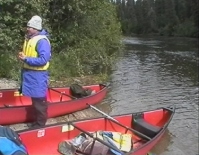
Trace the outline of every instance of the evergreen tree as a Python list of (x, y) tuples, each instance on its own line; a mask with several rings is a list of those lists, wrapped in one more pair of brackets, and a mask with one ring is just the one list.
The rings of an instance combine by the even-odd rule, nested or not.
[(197, 0), (190, 0), (191, 6), (191, 14), (192, 16), (196, 27), (198, 28), (199, 24), (199, 1)]
[(149, 15), (150, 7), (148, 1), (149, 0), (143, 0), (142, 3), (142, 9), (143, 23), (143, 33), (146, 34), (151, 31), (150, 18), (149, 19), (150, 13)]
[(199, 31), (198, 29), (199, 9), (198, 4), (198, 0), (125, 0), (116, 0), (120, 14), (118, 14), (120, 21), (122, 25), (122, 30), (124, 34), (129, 35), (133, 33), (139, 34), (156, 33), (160, 35), (172, 36), (176, 35), (177, 36), (190, 36), (195, 37)]
[(176, 13), (177, 16), (181, 23), (182, 22), (187, 18), (187, 12), (186, 1), (184, 0), (174, 0), (175, 5), (175, 9)]
[(164, 0), (156, 0), (155, 3), (155, 10), (157, 17), (157, 22), (158, 28), (163, 27), (161, 26), (165, 26), (165, 22), (164, 19), (165, 21), (164, 17), (165, 11), (164, 7), (165, 9), (164, 4)]
[(136, 13), (137, 22), (139, 22), (137, 24), (136, 31), (138, 34), (143, 33), (144, 29), (143, 31), (144, 18), (143, 20), (144, 16), (143, 18), (142, 5), (142, 0), (137, 0), (136, 3), (135, 7)]
[(153, 7), (151, 7), (149, 11), (149, 20), (150, 28), (150, 32), (157, 32), (158, 31), (157, 24), (157, 19), (155, 11)]
[(135, 10), (134, 6), (135, 4), (134, 0), (127, 0), (127, 4), (126, 9), (127, 7), (126, 11), (127, 25), (127, 33), (134, 33), (136, 31), (137, 21), (136, 17)]

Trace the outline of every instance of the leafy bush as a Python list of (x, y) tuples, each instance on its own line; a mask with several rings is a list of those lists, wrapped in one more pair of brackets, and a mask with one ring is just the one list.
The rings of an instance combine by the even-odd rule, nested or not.
[(50, 68), (51, 77), (56, 78), (70, 76), (77, 76), (100, 73), (105, 73), (106, 69), (111, 67), (115, 59), (118, 52), (123, 47), (121, 43), (121, 35), (120, 24), (117, 20), (115, 6), (107, 0), (75, 0), (71, 1), (65, 0), (60, 0), (59, 2), (51, 0), (6, 0), (8, 1), (0, 0), (0, 43), (0, 62), (2, 67), (0, 70), (0, 76), (18, 79), (19, 77), (20, 64), (16, 57), (18, 52), (22, 50), (22, 45), (27, 21), (34, 15), (40, 15), (44, 21), (44, 27), (48, 30), (51, 35), (52, 53), (52, 58)]

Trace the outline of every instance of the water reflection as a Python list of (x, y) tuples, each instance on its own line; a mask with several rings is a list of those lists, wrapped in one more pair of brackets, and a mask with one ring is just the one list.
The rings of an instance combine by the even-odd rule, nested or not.
[(156, 154), (161, 154), (168, 150), (169, 145), (172, 145), (173, 141), (172, 143), (171, 137), (173, 137), (173, 136), (167, 129), (164, 135), (163, 136), (161, 141), (160, 139), (160, 141), (155, 148), (152, 149), (151, 152), (156, 152)]
[[(126, 50), (120, 61), (117, 62), (116, 68), (113, 73), (111, 82), (112, 86), (106, 101), (110, 107), (110, 114), (122, 114), (124, 113), (141, 111), (169, 105), (175, 104), (177, 108), (176, 113), (168, 129), (168, 132), (162, 140), (162, 144), (154, 148), (155, 153), (159, 155), (184, 154), (195, 155), (198, 151), (198, 75), (197, 56), (198, 48), (196, 39), (178, 38), (150, 38), (125, 38), (124, 41), (127, 45)], [(160, 146), (165, 145), (165, 148)], [(105, 107), (104, 110), (109, 107)]]

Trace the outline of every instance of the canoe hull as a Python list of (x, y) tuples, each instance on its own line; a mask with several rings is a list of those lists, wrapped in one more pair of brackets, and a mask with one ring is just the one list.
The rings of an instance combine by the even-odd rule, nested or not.
[(131, 155), (147, 155), (147, 153), (149, 153), (152, 149), (160, 140), (163, 136), (165, 132), (164, 130), (163, 132), (162, 132), (154, 139), (148, 144), (141, 149), (141, 148), (138, 150), (132, 153)]
[[(146, 112), (142, 112), (145, 118), (145, 121), (150, 123), (152, 125), (158, 126), (161, 128), (149, 141), (144, 138), (134, 133), (135, 126), (133, 126), (132, 121), (138, 113), (129, 114), (113, 116), (112, 117), (126, 127), (129, 127), (130, 129), (125, 128), (121, 126), (107, 118), (104, 117), (92, 119), (86, 119), (73, 122), (64, 123), (51, 125), (47, 126), (44, 128), (32, 130), (25, 130), (18, 132), (23, 142), (26, 146), (30, 154), (58, 154), (57, 150), (58, 148), (58, 144), (62, 141), (69, 140), (77, 136), (81, 131), (77, 128), (80, 128), (88, 132), (105, 131), (109, 131), (132, 134), (133, 140), (135, 142), (133, 145), (133, 150), (128, 154), (135, 155), (146, 155), (158, 142), (162, 137), (166, 130), (169, 124), (172, 119), (175, 112), (175, 108), (158, 109)], [(139, 146), (136, 144), (140, 142)], [(73, 125), (76, 126), (74, 129)], [(141, 130), (136, 131), (142, 132)]]
[[(72, 113), (77, 111), (82, 110), (88, 107), (87, 103), (94, 105), (98, 103), (104, 99), (107, 93), (107, 88), (108, 87), (104, 86), (92, 85), (94, 86), (89, 86), (95, 88), (99, 87), (103, 87), (96, 93), (92, 95), (83, 98), (77, 99), (69, 99), (69, 97), (65, 96), (61, 97), (63, 101), (58, 101), (56, 96), (56, 99), (54, 98), (49, 97), (50, 103), (48, 103), (48, 118), (56, 117), (59, 116)], [(21, 123), (34, 121), (34, 113), (33, 109), (31, 105), (24, 105), (26, 106), (21, 105), (23, 106), (0, 107), (0, 124), (3, 125)], [(24, 103), (29, 102), (31, 102), (30, 98), (26, 97), (23, 97)], [(51, 97), (56, 95), (60, 96), (60, 94), (51, 91)], [(60, 92), (63, 90), (61, 89), (65, 90), (65, 88), (59, 88)], [(21, 97), (19, 95), (18, 99), (19, 101)], [(9, 90), (12, 91), (13, 93), (13, 90)]]

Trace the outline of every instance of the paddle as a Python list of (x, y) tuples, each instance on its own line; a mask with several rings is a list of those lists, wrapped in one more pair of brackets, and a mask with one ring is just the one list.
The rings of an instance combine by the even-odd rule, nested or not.
[(73, 99), (78, 99), (75, 97), (70, 95), (59, 91), (53, 88), (48, 88), (51, 90), (61, 94), (62, 95), (64, 95)]
[(93, 137), (95, 136), (90, 133), (84, 130), (77, 126), (73, 123), (72, 122), (68, 124), (72, 125), (74, 128), (75, 128), (84, 133), (87, 134), (87, 135), (95, 140), (96, 140), (108, 147), (118, 152), (122, 155), (126, 155), (128, 154), (124, 154), (123, 152), (120, 152), (122, 151), (117, 148), (104, 141), (97, 137)]
[(128, 130), (129, 130), (145, 138), (149, 140), (151, 140), (151, 138), (141, 133), (140, 132), (126, 126), (122, 124), (118, 121), (112, 117), (105, 113), (93, 106), (87, 103), (87, 105), (96, 111), (100, 113), (105, 116), (106, 116), (106, 118), (121, 126), (127, 129)]

